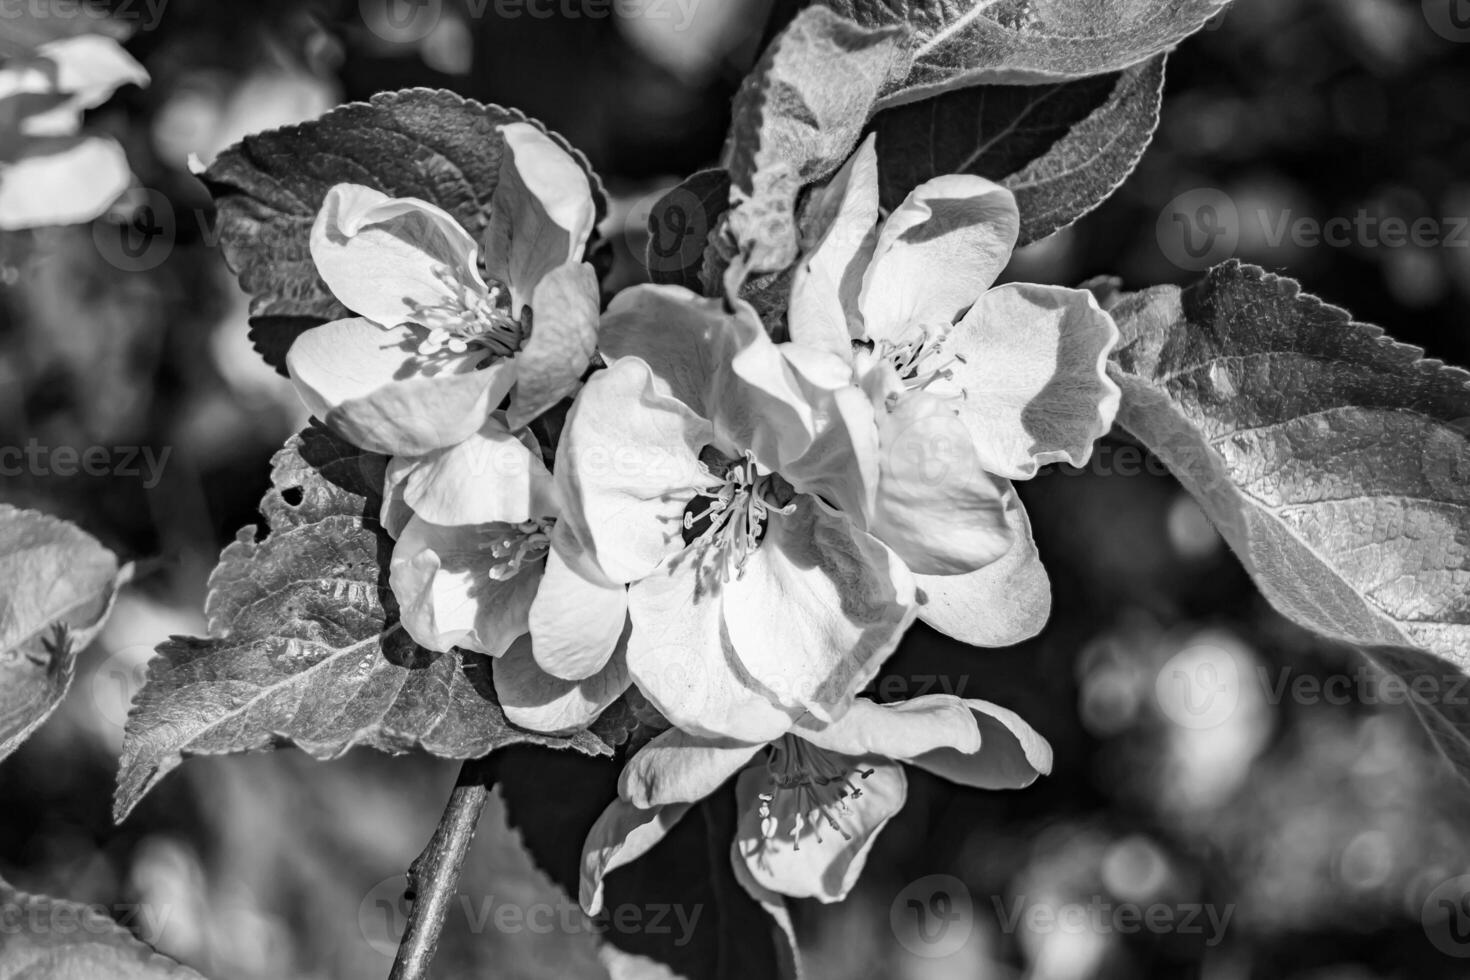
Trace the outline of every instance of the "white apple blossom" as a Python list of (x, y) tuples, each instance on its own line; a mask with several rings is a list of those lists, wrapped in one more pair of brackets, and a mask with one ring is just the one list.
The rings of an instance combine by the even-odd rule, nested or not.
[[(337, 299), (357, 316), (309, 329), (293, 343), (286, 362), (293, 382), (309, 409), (342, 436), (369, 451), (416, 456), (452, 446), (480, 430), (490, 412), (510, 393), (509, 423), (523, 425), (574, 390), (594, 351), (599, 298), (595, 272), (581, 259), (597, 215), (591, 185), (582, 167), (546, 133), (528, 122), (500, 126), (504, 149), (482, 255), (472, 237), (446, 211), (415, 198), (392, 198), (369, 187), (342, 183), (330, 189), (311, 233), (311, 251), (318, 273)], [(490, 281), (480, 275), (481, 258)]]
[[(878, 429), (878, 471), (867, 526), (903, 556), (917, 574), (924, 601), (919, 617), (960, 640), (977, 645), (1007, 645), (1035, 633), (1045, 621), (1050, 605), (1049, 585), (1039, 563), (1023, 508), (1009, 481), (1031, 477), (1047, 463), (1085, 464), (1097, 439), (1109, 430), (1119, 403), (1119, 389), (1106, 375), (1106, 361), (1119, 336), (1116, 326), (1087, 290), (1018, 283), (991, 288), (1008, 261), (1018, 236), (1019, 216), (1012, 192), (981, 177), (948, 174), (924, 183), (880, 222), (876, 144), (871, 136), (809, 206), (815, 241), (794, 270), (787, 321), (791, 342), (782, 349), (798, 370), (819, 350), (842, 359), (851, 369), (851, 383), (870, 399)], [(967, 548), (953, 533), (953, 506), (892, 508), (894, 496), (950, 496), (956, 483), (985, 490), (1015, 539), (991, 564), (964, 566)]]
[(780, 896), (842, 900), (855, 884), (878, 833), (902, 807), (906, 797), (905, 764), (922, 768), (962, 785), (988, 789), (1023, 788), (1051, 769), (1051, 746), (1015, 713), (985, 701), (935, 694), (885, 705), (858, 698), (837, 722), (823, 724), (804, 718), (767, 743), (713, 739), (670, 728), (630, 758), (619, 781), (619, 798), (610, 804), (590, 831), (584, 848), (579, 900), (590, 915), (601, 908), (605, 875), (645, 854), (698, 802), (736, 775), (737, 829), (730, 853), (738, 881), (759, 901), (778, 906)]

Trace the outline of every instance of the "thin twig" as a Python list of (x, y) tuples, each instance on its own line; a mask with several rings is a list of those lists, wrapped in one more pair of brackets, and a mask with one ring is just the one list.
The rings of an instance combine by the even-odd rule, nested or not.
[(407, 928), (388, 980), (427, 980), (429, 968), (438, 946), (444, 922), (457, 890), (462, 864), (470, 846), (493, 781), (489, 768), (482, 760), (472, 760), (464, 763), (443, 815), (430, 841), (409, 869), (407, 894), (411, 905)]

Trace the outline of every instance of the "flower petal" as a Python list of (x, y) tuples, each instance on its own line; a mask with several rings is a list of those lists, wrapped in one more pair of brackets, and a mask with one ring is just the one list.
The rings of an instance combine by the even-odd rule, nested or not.
[(1010, 549), (1013, 537), (1004, 517), (1005, 486), (982, 469), (969, 432), (955, 412), (956, 400), (922, 391), (910, 391), (877, 408), (880, 475), (868, 530), (899, 554), (915, 573), (956, 574), (972, 571), (1000, 558)]
[(353, 312), (387, 328), (408, 321), (433, 326), (434, 313), (454, 315), (473, 308), (487, 292), (476, 266), (477, 246), (473, 238), (448, 212), (417, 198), (394, 198), (367, 186), (344, 183), (333, 186), (326, 195), (310, 234), (310, 249), (316, 270), (336, 298)]
[[(873, 770), (860, 784), (861, 792), (842, 801), (846, 807), (830, 806), (825, 813), (799, 808), (797, 793), (779, 791), (765, 767), (749, 767), (738, 778), (736, 792), (739, 821), (734, 856), (745, 863), (753, 879), (763, 887), (794, 898), (813, 897), (828, 903), (844, 900), (856, 882), (879, 832), (901, 808), (906, 798), (906, 778), (900, 765), (881, 759), (869, 758), (854, 761), (854, 769)], [(761, 818), (761, 794), (774, 796), (769, 806), (771, 817)], [(798, 813), (802, 816), (804, 830), (794, 842), (791, 831)], [(835, 830), (827, 822), (828, 815), (842, 828)]]
[(625, 358), (589, 379), (570, 411), (558, 450), (556, 475), (566, 513), (580, 541), (590, 549), (592, 559), (610, 582), (627, 583), (645, 576), (669, 555), (683, 549), (682, 524), (685, 507), (698, 487), (709, 484), (709, 476), (697, 457), (710, 438), (710, 426), (681, 401), (657, 390), (650, 366), (636, 358)]
[(688, 804), (642, 809), (617, 798), (607, 808), (592, 827), (584, 844), (579, 891), (580, 904), (588, 916), (596, 916), (602, 910), (605, 875), (630, 863), (648, 852), (671, 830), (690, 808)]
[(1078, 467), (1086, 464), (1096, 440), (1110, 429), (1119, 404), (1120, 390), (1106, 375), (1107, 358), (1119, 339), (1113, 319), (1101, 309), (1090, 291), (1028, 284), (1010, 284), (987, 292), (950, 334), (945, 348), (964, 359), (952, 365), (953, 381), (967, 392), (960, 415), (971, 431), (985, 470), (1013, 479), (1030, 478), (1045, 464), (1067, 461)]
[[(628, 643), (628, 666), (638, 688), (673, 725), (695, 735), (760, 744), (785, 733), (800, 712), (778, 708), (740, 665), (723, 628), (719, 597), (704, 586), (699, 565), (691, 548), (674, 557), (664, 566), (629, 587), (628, 594), (632, 630)], [(772, 618), (768, 607), (761, 616)]]
[(492, 666), (496, 694), (507, 719), (522, 728), (553, 734), (567, 733), (587, 727), (626, 690), (631, 683), (623, 656), (612, 657), (596, 674), (578, 681), (568, 681), (553, 677), (540, 668), (532, 651), (532, 638), (522, 637), (505, 655), (494, 660)]
[(393, 456), (389, 461), (385, 469), (383, 498), (379, 516), (380, 522), (391, 537), (396, 540), (414, 515), (412, 509), (404, 498), (404, 486), (408, 475), (416, 461), (414, 457)]
[(908, 570), (884, 546), (808, 495), (796, 497), (792, 514), (772, 513), (762, 543), (750, 555), (740, 575), (723, 584), (723, 615), (726, 632), (742, 667), (774, 703), (797, 715), (807, 711), (827, 722), (845, 709), (851, 696), (868, 682), (901, 638), (914, 616), (914, 587)]
[(797, 344), (819, 348), (850, 360), (855, 328), (860, 332), (860, 318), (857, 307), (862, 281), (876, 244), (879, 201), (876, 134), (870, 135), (826, 186), (813, 194), (808, 209), (809, 221), (820, 233), (816, 244), (795, 268), (787, 317), (791, 338)]
[(539, 590), (530, 612), (530, 627), (537, 663), (551, 675), (569, 680), (578, 680), (600, 671), (624, 635), (627, 618), (627, 588), (623, 585), (606, 582), (586, 558), (568, 523), (560, 522), (552, 532), (552, 544)]
[(986, 701), (969, 699), (963, 702), (972, 712), (982, 734), (979, 752), (964, 753), (951, 748), (937, 749), (909, 759), (910, 763), (958, 784), (983, 789), (1019, 789), (1030, 785), (1041, 775), (1050, 773), (1052, 765), (1052, 751), (1049, 743), (1016, 713)]
[(400, 326), (385, 329), (364, 318), (351, 318), (312, 328), (296, 339), (287, 355), (287, 368), (298, 394), (310, 412), (351, 443), (370, 451), (394, 455), (417, 456), (455, 444), (477, 432), (514, 381), (514, 361), (498, 361), (478, 371), (479, 353), (425, 358), (417, 353), (419, 338), (413, 329)]
[(640, 808), (675, 803), (693, 803), (709, 795), (749, 762), (755, 754), (765, 748), (765, 743), (750, 743), (727, 739), (715, 739), (693, 735), (674, 728), (661, 733), (633, 755), (624, 768), (619, 781), (619, 795)]
[(410, 520), (395, 544), (389, 570), (389, 582), (400, 609), (401, 623), (415, 642), (429, 650), (445, 652), (455, 646), (497, 657), (529, 629), (529, 611), (541, 576), (539, 566), (527, 567), (505, 580), (492, 579), (488, 573), (497, 560), (482, 546), (481, 527), (440, 527), (416, 517)]
[[(0, 165), (0, 231), (89, 222), (104, 213), (130, 185), (133, 178), (123, 148), (111, 139), (96, 137), (61, 137), (21, 140), (21, 158)], [(117, 233), (130, 234), (128, 229), (117, 229)]]
[(774, 920), (777, 927), (785, 936), (785, 943), (777, 943), (776, 954), (779, 958), (776, 976), (801, 978), (802, 972), (799, 962), (798, 941), (793, 922), (784, 896), (762, 885), (753, 878), (746, 862), (740, 857), (738, 840), (731, 843), (731, 862), (736, 880), (745, 890)]
[(932, 627), (968, 645), (983, 647), (1007, 647), (1037, 635), (1046, 624), (1051, 610), (1051, 594), (1048, 576), (1035, 546), (1029, 518), (1013, 488), (1007, 488), (1004, 504), (1006, 520), (1014, 535), (1013, 544), (1003, 557), (974, 571), (958, 575), (944, 576), (916, 575), (923, 602), (919, 609), (919, 618)]
[(522, 308), (531, 303), (542, 278), (558, 267), (581, 256), (597, 218), (588, 176), (577, 162), (540, 128), (527, 122), (500, 126), (504, 147), (497, 185), (491, 199), (491, 220), (486, 232), (486, 266), (492, 276), (505, 282), (511, 290), (513, 314), (519, 317)]
[(69, 136), (79, 131), (82, 112), (105, 103), (119, 87), (128, 84), (146, 86), (150, 80), (147, 72), (115, 39), (99, 34), (81, 34), (41, 44), (30, 57), (15, 59), (0, 69), (0, 99), (23, 99), (32, 95), (35, 112), (22, 109), (19, 130), (24, 136)]
[(973, 753), (981, 748), (981, 733), (971, 711), (961, 699), (950, 695), (928, 695), (904, 701), (881, 704), (859, 697), (841, 718), (823, 727), (803, 720), (794, 733), (822, 749), (848, 756), (872, 755), (895, 760), (905, 760), (939, 748), (952, 748), (961, 753)]
[(404, 500), (418, 516), (431, 523), (443, 525), (474, 525), (495, 522), (518, 524), (537, 518), (555, 516), (559, 510), (553, 480), (530, 433), (511, 433), (501, 412), (492, 413), (478, 431), (452, 446), (430, 452), (408, 464), (403, 486)]
[(988, 289), (1006, 266), (1019, 234), (1019, 215), (1012, 192), (983, 178), (967, 175), (944, 175), (918, 186), (889, 217), (880, 232), (873, 261), (865, 275), (860, 303), (868, 338), (902, 340), (911, 328), (950, 325)]
[(517, 380), (509, 412), (510, 425), (522, 427), (575, 390), (587, 368), (596, 347), (599, 316), (599, 289), (596, 275), (591, 265), (574, 260), (551, 270), (539, 282), (534, 291), (532, 332), (516, 357)]

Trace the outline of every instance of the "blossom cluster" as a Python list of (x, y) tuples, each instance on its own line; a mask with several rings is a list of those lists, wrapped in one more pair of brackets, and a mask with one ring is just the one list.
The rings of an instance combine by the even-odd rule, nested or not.
[(915, 619), (973, 646), (1011, 645), (1041, 629), (1051, 602), (1026, 515), (1012, 484), (1054, 461), (1082, 465), (1117, 411), (1118, 392), (1103, 370), (1118, 331), (1088, 291), (1024, 284), (995, 285), (1019, 236), (1018, 208), (1009, 190), (974, 175), (932, 179), (884, 214), (872, 138), (804, 203), (804, 244), (778, 324), (735, 295), (708, 298), (672, 285), (635, 285), (604, 304), (587, 252), (598, 213), (589, 174), (559, 142), (530, 121), (501, 126), (502, 160), (482, 242), (437, 206), (346, 183), (330, 189), (313, 228), (310, 249), (321, 279), (355, 316), (307, 330), (289, 350), (289, 375), (311, 412), (355, 445), (390, 456), (381, 521), (395, 541), (389, 576), (406, 631), (429, 651), (467, 650), (493, 658), (495, 691), (510, 721), (543, 732), (585, 727), (631, 687), (668, 724), (628, 759), (615, 800), (592, 829), (584, 851), (582, 902), (591, 914), (601, 907), (604, 875), (650, 849), (690, 807), (733, 778), (741, 815), (731, 855), (738, 878), (762, 902), (784, 895), (839, 900), (851, 889), (877, 834), (905, 801), (905, 763), (978, 788), (1021, 788), (1051, 767), (1048, 743), (1016, 714), (988, 702), (942, 694), (883, 704), (863, 694)]

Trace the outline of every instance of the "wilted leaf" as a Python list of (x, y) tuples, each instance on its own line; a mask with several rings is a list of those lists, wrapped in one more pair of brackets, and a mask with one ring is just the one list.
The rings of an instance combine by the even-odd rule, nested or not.
[[(222, 153), (201, 177), (219, 207), (217, 231), (224, 257), (251, 297), (252, 340), (269, 363), (284, 372), (284, 353), (295, 336), (308, 327), (347, 315), (316, 274), (309, 252), (309, 231), (329, 187), (341, 182), (361, 183), (394, 196), (422, 198), (446, 210), (479, 241), (488, 223), (490, 198), (497, 185), (504, 146), (497, 127), (527, 120), (519, 111), (478, 103), (443, 90), (411, 89), (375, 95), (369, 102), (344, 105), (311, 122), (250, 136)], [(555, 137), (589, 173), (600, 220), (606, 211), (600, 182), (580, 153)]]
[(100, 911), (79, 904), (20, 892), (0, 879), (0, 980), (203, 980), (200, 974), (158, 953)]
[(727, 227), (750, 272), (775, 272), (787, 267), (796, 259), (797, 235), (794, 211), (798, 192), (806, 185), (831, 175), (854, 149), (884, 81), (904, 70), (906, 30), (901, 26), (862, 28), (820, 6), (803, 11), (770, 45), (735, 97), (731, 130), (723, 154), (732, 185)]
[(1407, 678), (1427, 674), (1438, 680), (1438, 696), (1414, 701), (1441, 745), (1452, 732), (1464, 742), (1470, 721), (1460, 677), (1470, 666), (1470, 373), (1443, 364), (1301, 291), (1295, 282), (1234, 262), (1218, 267), (1188, 291), (1164, 286), (1123, 298), (1112, 308), (1123, 336), (1109, 372), (1124, 392), (1118, 421), (1160, 457), (1209, 514), (1268, 599), (1285, 615), (1320, 634), (1361, 646), (1376, 663)]
[[(477, 654), (433, 653), (415, 645), (402, 628), (385, 570), (392, 543), (377, 521), (386, 458), (364, 452), (315, 427), (291, 439), (273, 460), (273, 487), (260, 504), (271, 533), (257, 542), (254, 528), (245, 528), (224, 552), (211, 580), (206, 609), (210, 638), (175, 638), (161, 645), (128, 721), (114, 811), (120, 821), (152, 786), (188, 756), (237, 753), (293, 745), (320, 759), (335, 757), (358, 745), (398, 754), (418, 749), (444, 758), (475, 759), (503, 745), (524, 742), (609, 754), (608, 742), (589, 731), (562, 738), (525, 731), (507, 723), (494, 696), (490, 659)], [(597, 725), (614, 743), (626, 734), (623, 713), (611, 709)]]
[(118, 587), (127, 579), (128, 567), (119, 568), (116, 557), (89, 535), (69, 523), (35, 512), (0, 504), (0, 760), (9, 755), (50, 715), (71, 685), (78, 653), (89, 644), (107, 618)]
[[(736, 880), (730, 857), (735, 825), (733, 787), (727, 787), (691, 809), (667, 835), (646, 854), (606, 878), (603, 939), (618, 951), (604, 956), (617, 980), (674, 977), (689, 980), (741, 980), (754, 977), (779, 979), (797, 976), (796, 953), (783, 908), (778, 918), (753, 899)], [(534, 862), (570, 896), (577, 896), (583, 842), (596, 819), (615, 795), (618, 767), (609, 761), (527, 748), (507, 752), (498, 757), (497, 784), (505, 800), (508, 821), (519, 833)], [(619, 927), (619, 914), (636, 912), (647, 926), (654, 909), (664, 909), (659, 929)], [(547, 785), (578, 787), (577, 793), (547, 793)]]
[(913, 27), (912, 66), (907, 76), (885, 85), (879, 109), (916, 101), (942, 92), (979, 84), (1035, 84), (1081, 78), (1124, 70), (1170, 49), (1228, 6), (1229, 0), (1107, 0), (1101, 3), (1080, 3), (1075, 0), (818, 0), (843, 15), (871, 28), (902, 23)]
[(982, 85), (943, 94), (922, 103), (885, 110), (875, 118), (884, 207), (895, 208), (915, 185), (945, 173), (971, 173), (1000, 182), (1015, 192), (1022, 219), (1020, 245), (1029, 244), (1067, 226), (1106, 200), (1133, 170), (1151, 140), (1158, 123), (1167, 55), (1161, 55), (1118, 74), (1042, 85)]
[(650, 210), (648, 222), (649, 237), (645, 262), (651, 281), (662, 284), (680, 285), (695, 292), (701, 292), (701, 268), (710, 236), (729, 207), (730, 175), (722, 169), (711, 169), (695, 173), (661, 197)]

